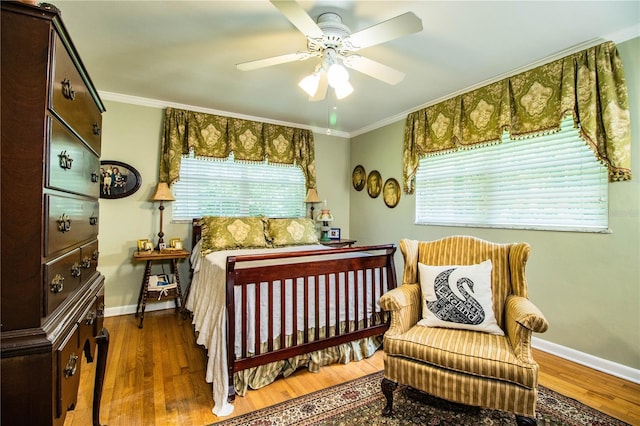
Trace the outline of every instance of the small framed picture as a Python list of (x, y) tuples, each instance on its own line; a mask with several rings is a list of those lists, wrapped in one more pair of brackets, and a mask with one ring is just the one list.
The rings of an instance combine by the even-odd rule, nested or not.
[(158, 247), (160, 251), (161, 250), (165, 249), (167, 248), (166, 243), (162, 242), (164, 243), (159, 243)]
[(179, 238), (172, 238), (170, 241), (170, 247), (175, 249), (182, 250), (183, 248), (183, 244), (181, 239)]
[(382, 179), (381, 174), (376, 170), (372, 170), (369, 174), (367, 178), (367, 185), (366, 183), (368, 195), (372, 198), (377, 198), (381, 191), (382, 183)]
[(400, 186), (397, 180), (393, 178), (388, 178), (385, 182), (383, 186), (383, 199), (385, 204), (390, 208), (394, 208), (398, 203), (400, 199), (401, 195)]
[(340, 228), (330, 228), (328, 233), (329, 239), (334, 240), (340, 240), (341, 236), (341, 232)]
[(137, 242), (138, 251), (146, 251), (153, 250), (153, 246), (150, 240), (146, 239), (138, 239)]
[(104, 160), (100, 162), (100, 198), (111, 199), (123, 198), (133, 194), (141, 187), (141, 175), (135, 168), (128, 164), (118, 161)]
[(366, 173), (364, 167), (361, 165), (357, 165), (354, 169), (352, 173), (352, 183), (355, 190), (360, 191), (365, 187), (366, 181)]

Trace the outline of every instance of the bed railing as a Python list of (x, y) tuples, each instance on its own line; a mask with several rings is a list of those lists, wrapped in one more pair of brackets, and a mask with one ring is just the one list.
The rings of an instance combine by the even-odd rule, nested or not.
[(238, 371), (363, 338), (382, 334), (388, 329), (390, 317), (378, 305), (379, 296), (396, 286), (396, 273), (394, 263), (395, 244), (382, 245), (228, 257), (226, 269), (227, 346), (230, 399), (234, 397), (233, 374)]

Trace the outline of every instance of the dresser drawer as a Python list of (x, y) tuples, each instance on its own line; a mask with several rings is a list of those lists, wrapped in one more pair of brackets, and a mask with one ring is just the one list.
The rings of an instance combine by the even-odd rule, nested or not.
[(81, 252), (81, 269), (82, 267), (81, 283), (82, 285), (92, 278), (96, 272), (98, 263), (99, 252), (98, 249), (98, 241), (96, 240), (83, 246), (80, 248)]
[(104, 286), (103, 284), (97, 294), (96, 306), (97, 310), (97, 319), (94, 325), (94, 335), (97, 336), (102, 330), (104, 326), (104, 315), (105, 311), (104, 292)]
[(80, 141), (76, 136), (71, 133), (55, 118), (50, 118), (50, 137), (48, 157), (48, 179), (46, 183), (47, 187), (83, 194), (95, 198), (99, 198), (100, 180), (100, 169), (99, 158)]
[(77, 132), (86, 143), (100, 155), (100, 147), (102, 119), (100, 110), (88, 90), (87, 86), (79, 73), (67, 51), (58, 37), (56, 37), (54, 59), (54, 66), (52, 84), (52, 108), (73, 130)]
[(88, 347), (90, 359), (94, 358), (96, 344), (95, 335), (96, 337), (95, 328), (95, 324), (97, 321), (97, 299), (95, 296), (90, 304), (86, 309), (78, 320), (77, 323), (79, 331), (79, 349), (84, 350)]
[(82, 348), (79, 345), (79, 330), (76, 324), (72, 330), (57, 351), (57, 384), (56, 413), (55, 417), (64, 419), (69, 408), (76, 403), (80, 377)]
[(99, 209), (98, 201), (73, 198), (60, 195), (45, 194), (45, 214), (47, 218), (46, 227), (45, 256), (48, 256), (59, 251), (85, 241), (97, 238), (98, 231)]
[(80, 284), (80, 277), (82, 273), (80, 261), (80, 249), (78, 248), (65, 255), (45, 264), (44, 267), (44, 284), (43, 289), (45, 296), (46, 306), (45, 316), (51, 314)]

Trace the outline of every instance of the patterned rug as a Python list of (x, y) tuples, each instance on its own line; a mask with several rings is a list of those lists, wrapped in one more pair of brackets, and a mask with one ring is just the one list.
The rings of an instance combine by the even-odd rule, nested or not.
[[(381, 417), (381, 411), (386, 402), (380, 387), (383, 372), (380, 372), (361, 378), (234, 418), (215, 423), (215, 426), (233, 426), (338, 425), (342, 426), (379, 425), (474, 425), (515, 425), (515, 415), (500, 411), (470, 407), (452, 403), (424, 394), (410, 388), (398, 386), (394, 398), (394, 415), (389, 418)], [(539, 386), (539, 396), (537, 408), (537, 420), (539, 426), (551, 425), (556, 426), (600, 425), (615, 426), (628, 424), (614, 418), (546, 388)]]

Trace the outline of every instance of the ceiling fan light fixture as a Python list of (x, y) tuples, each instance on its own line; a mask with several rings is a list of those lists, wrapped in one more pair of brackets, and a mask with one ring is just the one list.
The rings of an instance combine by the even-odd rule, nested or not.
[(354, 90), (352, 86), (348, 81), (345, 81), (340, 84), (334, 87), (336, 98), (339, 100), (344, 98), (351, 94)]
[(318, 73), (314, 73), (305, 77), (298, 83), (299, 87), (303, 89), (309, 96), (313, 97), (316, 93), (318, 89), (320, 77)]
[(345, 84), (346, 82), (348, 85), (349, 76), (348, 72), (345, 67), (337, 63), (332, 63), (328, 70), (328, 84), (335, 89), (336, 88)]

